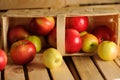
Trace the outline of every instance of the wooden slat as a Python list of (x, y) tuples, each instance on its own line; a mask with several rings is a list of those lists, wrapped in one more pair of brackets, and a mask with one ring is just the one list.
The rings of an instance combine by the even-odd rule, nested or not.
[(112, 4), (116, 3), (120, 3), (120, 1), (118, 0), (27, 0), (27, 2), (24, 2), (24, 0), (18, 0), (20, 1), (16, 0), (0, 0), (0, 10), (13, 9), (23, 9), (30, 8), (28, 9), (33, 8), (57, 8), (55, 7), (59, 8), (67, 6), (79, 5), (86, 4), (86, 5), (89, 4), (94, 4), (92, 5), (96, 4), (100, 4), (98, 5), (103, 4), (108, 4), (112, 3), (110, 4), (114, 3)]
[(105, 61), (101, 60), (98, 56), (94, 56), (94, 60), (96, 64), (100, 70), (106, 80), (119, 80), (120, 78), (120, 67), (116, 65), (117, 64), (113, 62), (115, 61)]
[(53, 80), (74, 80), (74, 79), (70, 71), (64, 61), (63, 62), (59, 67), (58, 67), (54, 69), (50, 69), (50, 70)]
[(120, 56), (115, 59), (116, 64), (120, 67)]
[(1, 70), (0, 72), (0, 80), (1, 80)]
[(90, 58), (91, 57), (72, 57), (73, 61), (80, 76), (82, 80), (103, 80), (103, 78), (94, 64)]
[(34, 59), (31, 63), (29, 63), (27, 67), (28, 71), (29, 80), (50, 80), (46, 67), (43, 65), (42, 56), (43, 55), (37, 54)]
[(69, 56), (65, 57), (64, 58), (64, 59), (69, 69), (74, 77), (75, 80), (80, 80), (80, 78), (76, 69), (71, 58), (72, 57), (67, 57)]
[(5, 80), (25, 80), (24, 73), (23, 66), (13, 64), (10, 58), (10, 56), (8, 56), (8, 63), (6, 67), (5, 68), (4, 72)]
[(83, 16), (87, 15), (85, 16), (95, 16), (100, 15), (98, 16), (103, 15), (111, 15), (118, 14), (118, 12), (116, 8), (120, 6), (113, 6), (109, 5), (107, 6), (89, 6), (75, 7), (68, 7), (57, 9), (52, 8), (54, 9), (34, 9), (28, 10), (30, 9), (22, 10), (11, 10), (7, 11), (4, 15), (10, 17), (33, 17), (48, 16), (56, 16), (62, 14), (67, 14), (68, 16), (72, 15), (76, 16), (80, 15), (79, 16), (85, 15)]

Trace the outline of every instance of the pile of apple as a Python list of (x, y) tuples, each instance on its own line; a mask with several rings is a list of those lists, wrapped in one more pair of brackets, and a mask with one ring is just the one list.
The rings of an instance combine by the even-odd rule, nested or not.
[[(48, 46), (48, 50), (47, 48), (43, 53), (43, 57), (44, 63), (47, 67), (52, 68), (54, 68), (48, 64), (57, 63), (53, 65), (60, 65), (62, 60), (62, 54), (61, 56), (58, 50), (57, 52), (56, 45), (57, 45), (56, 42), (56, 19), (53, 17), (41, 17), (39, 18), (33, 18), (28, 25), (29, 26), (22, 25), (22, 24), (11, 27), (9, 29), (7, 37), (8, 37), (8, 43), (10, 50), (10, 54), (12, 59), (15, 64), (26, 64), (33, 60), (35, 56), (36, 53), (41, 51), (41, 50), (44, 46)], [(104, 44), (112, 46), (113, 47), (108, 48), (109, 49), (108, 52), (106, 51), (108, 57), (111, 57), (109, 60), (114, 58), (117, 56), (112, 52), (112, 55), (112, 56), (109, 55), (110, 51), (112, 51), (112, 49), (112, 48), (116, 47), (116, 45), (113, 41), (115, 40), (114, 36), (114, 32), (109, 28), (107, 26), (103, 25), (98, 26), (90, 32), (86, 31), (88, 30), (89, 22), (89, 18), (86, 16), (81, 16), (77, 17), (67, 17), (65, 27), (66, 25), (65, 32), (65, 49), (66, 53), (70, 54), (78, 52), (78, 53), (82, 51), (83, 52), (90, 52), (90, 53), (95, 51), (98, 50), (98, 53), (101, 58), (105, 60), (104, 58), (101, 57), (101, 55), (104, 56), (104, 50), (108, 50), (106, 49), (107, 47), (106, 45), (105, 48), (101, 48), (101, 46), (103, 47), (104, 45)], [(108, 42), (106, 42), (102, 44), (103, 41), (110, 41), (110, 43)], [(51, 61), (50, 59), (47, 59), (51, 57)], [(113, 44), (115, 45), (112, 45)], [(109, 59), (106, 59), (107, 60)]]

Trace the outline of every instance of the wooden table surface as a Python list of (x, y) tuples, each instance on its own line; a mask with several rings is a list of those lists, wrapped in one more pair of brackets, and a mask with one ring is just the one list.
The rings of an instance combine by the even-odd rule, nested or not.
[(98, 56), (90, 56), (92, 57), (86, 56), (81, 56), (67, 57), (63, 57), (64, 60), (61, 66), (57, 67), (59, 68), (51, 69), (51, 70), (46, 68), (43, 64), (42, 57), (40, 54), (37, 54), (33, 61), (26, 66), (14, 65), (11, 60), (10, 57), (8, 57), (9, 61), (7, 65), (3, 71), (1, 73), (0, 71), (1, 76), (0, 74), (1, 79), (0, 80), (120, 80), (120, 57), (117, 58), (113, 61), (105, 61), (101, 60)]

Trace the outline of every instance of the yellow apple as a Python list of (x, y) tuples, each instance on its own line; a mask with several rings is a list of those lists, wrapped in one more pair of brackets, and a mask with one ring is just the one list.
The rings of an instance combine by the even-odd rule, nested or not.
[(110, 41), (104, 41), (100, 43), (98, 47), (98, 55), (101, 59), (106, 60), (112, 60), (116, 58), (118, 53), (117, 46), (115, 43), (116, 42)]
[(43, 52), (43, 62), (46, 67), (50, 69), (56, 68), (57, 67), (61, 65), (63, 58), (62, 60), (62, 55), (57, 49), (53, 48), (49, 48)]

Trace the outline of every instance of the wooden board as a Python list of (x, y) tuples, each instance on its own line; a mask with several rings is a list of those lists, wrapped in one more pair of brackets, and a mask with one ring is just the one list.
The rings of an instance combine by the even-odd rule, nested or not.
[(120, 56), (118, 56), (115, 60), (116, 64), (120, 67)]
[(97, 79), (101, 80), (105, 80), (103, 78), (96, 67), (92, 61), (89, 57), (72, 57), (72, 59), (79, 74), (82, 80), (99, 80)]
[(29, 80), (50, 80), (50, 78), (46, 68), (43, 64), (42, 55), (38, 54), (37, 54), (32, 62), (27, 65), (27, 68)]
[(0, 80), (2, 79), (1, 74), (1, 70), (0, 73)]
[(63, 62), (59, 67), (58, 67), (54, 69), (50, 69), (51, 74), (52, 76), (52, 80), (74, 80), (74, 78), (68, 68), (64, 61)]
[(11, 59), (9, 55), (8, 58), (8, 63), (6, 67), (5, 66), (4, 74), (5, 80), (25, 80), (24, 73), (23, 66), (13, 64), (12, 60)]
[(15, 9), (23, 9), (30, 8), (28, 9), (33, 8), (59, 8), (68, 6), (81, 5), (79, 6), (91, 4), (92, 5), (98, 5), (105, 4), (103, 5), (107, 4), (111, 4), (120, 3), (120, 0), (26, 0), (28, 1), (20, 0), (0, 0), (0, 10)]
[(94, 56), (94, 60), (96, 64), (100, 70), (102, 74), (106, 80), (115, 80), (120, 79), (120, 67), (118, 67), (116, 63), (113, 62), (115, 61), (105, 61), (101, 60), (98, 56)]

